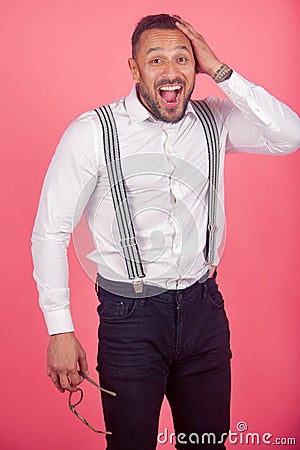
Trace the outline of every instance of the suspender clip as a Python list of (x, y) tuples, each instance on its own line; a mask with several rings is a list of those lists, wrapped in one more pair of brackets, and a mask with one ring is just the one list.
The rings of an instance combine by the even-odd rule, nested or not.
[(135, 236), (129, 236), (131, 237), (126, 237), (121, 239), (120, 242), (122, 247), (132, 247), (137, 246), (137, 244)]
[(208, 277), (206, 278), (212, 278), (215, 272), (215, 270), (217, 266), (212, 264), (213, 263), (209, 263), (207, 264), (208, 272)]
[(139, 278), (137, 278), (132, 281), (133, 285), (133, 286), (135, 293), (139, 294), (143, 292), (143, 279)]

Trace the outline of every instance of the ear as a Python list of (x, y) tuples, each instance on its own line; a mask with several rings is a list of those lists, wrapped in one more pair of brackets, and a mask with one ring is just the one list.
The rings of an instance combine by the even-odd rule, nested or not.
[(138, 66), (136, 62), (133, 58), (129, 58), (128, 61), (129, 67), (132, 74), (133, 80), (136, 82), (138, 82), (140, 77)]

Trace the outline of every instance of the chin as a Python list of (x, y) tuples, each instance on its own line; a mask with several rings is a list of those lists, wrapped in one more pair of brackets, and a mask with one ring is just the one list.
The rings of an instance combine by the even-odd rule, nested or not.
[(172, 110), (172, 109), (167, 110), (166, 112), (161, 110), (159, 112), (159, 116), (157, 117), (158, 119), (163, 121), (164, 122), (172, 123), (176, 123), (180, 121), (184, 116), (185, 114), (186, 108), (181, 108), (180, 112), (179, 110), (178, 112), (178, 108)]
[(165, 117), (165, 116), (160, 118), (163, 122), (170, 123), (178, 123), (184, 116), (184, 114), (180, 115), (182, 116), (176, 117)]

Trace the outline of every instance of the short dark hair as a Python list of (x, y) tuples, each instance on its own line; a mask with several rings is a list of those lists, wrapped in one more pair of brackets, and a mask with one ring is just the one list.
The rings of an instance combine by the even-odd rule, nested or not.
[(174, 17), (167, 14), (159, 14), (157, 15), (150, 15), (143, 18), (138, 22), (134, 31), (131, 39), (132, 49), (132, 57), (135, 58), (136, 56), (136, 48), (141, 35), (145, 31), (149, 29), (156, 29), (171, 30), (175, 29), (178, 30), (178, 28), (175, 24), (178, 19)]

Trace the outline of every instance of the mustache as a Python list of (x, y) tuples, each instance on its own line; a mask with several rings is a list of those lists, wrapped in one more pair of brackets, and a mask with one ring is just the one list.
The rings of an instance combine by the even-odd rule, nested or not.
[(156, 82), (154, 86), (156, 90), (157, 89), (161, 87), (161, 86), (175, 84), (179, 84), (185, 87), (186, 83), (185, 80), (178, 77), (177, 78), (171, 79), (163, 79), (159, 81)]

